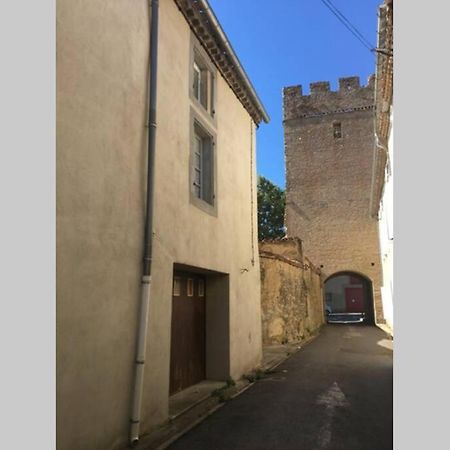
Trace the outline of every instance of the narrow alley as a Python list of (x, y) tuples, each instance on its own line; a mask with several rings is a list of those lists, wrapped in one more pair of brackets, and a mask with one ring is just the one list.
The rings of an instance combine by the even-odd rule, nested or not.
[(323, 449), (338, 450), (376, 450), (391, 449), (393, 436), (392, 425), (393, 400), (392, 341), (389, 336), (377, 327), (358, 325), (327, 325), (315, 340), (296, 353), (242, 394), (227, 403), (219, 410), (170, 446), (171, 450), (194, 450), (213, 449), (217, 450), (290, 449), (315, 450)]

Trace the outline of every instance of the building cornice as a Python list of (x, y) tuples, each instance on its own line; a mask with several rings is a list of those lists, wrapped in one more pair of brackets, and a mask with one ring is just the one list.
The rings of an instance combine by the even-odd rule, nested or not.
[(375, 96), (376, 113), (375, 116), (375, 143), (373, 165), (370, 207), (370, 213), (372, 217), (377, 217), (380, 203), (382, 197), (385, 180), (386, 165), (389, 162), (387, 144), (390, 132), (391, 116), (390, 118), (393, 98), (393, 1), (386, 1), (379, 9), (378, 40), (378, 48), (383, 48), (387, 52), (377, 52), (376, 69)]
[(206, 0), (174, 0), (180, 10), (194, 33), (225, 80), (241, 103), (258, 126), (263, 121), (267, 124), (270, 119), (256, 92), (231, 45), (225, 33), (221, 27), (210, 6)]
[(331, 111), (321, 112), (309, 114), (300, 114), (296, 117), (289, 118), (284, 120), (283, 123), (288, 123), (292, 121), (296, 121), (300, 119), (313, 118), (321, 117), (331, 115), (341, 114), (354, 112), (359, 111), (364, 111), (373, 110), (376, 106), (372, 104), (373, 105), (368, 105), (359, 107), (339, 109)]

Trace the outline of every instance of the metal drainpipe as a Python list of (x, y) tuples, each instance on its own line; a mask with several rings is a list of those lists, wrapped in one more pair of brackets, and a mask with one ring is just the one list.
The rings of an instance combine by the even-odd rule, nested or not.
[(159, 0), (149, 0), (149, 13), (151, 10), (149, 66), (150, 76), (149, 82), (148, 143), (147, 201), (146, 206), (146, 215), (144, 245), (143, 272), (141, 283), (141, 302), (139, 322), (137, 336), (137, 342), (132, 410), (130, 421), (130, 442), (133, 446), (138, 443), (144, 378), (144, 370), (148, 322), (148, 315), (150, 299), (152, 256), (153, 199), (154, 187), (154, 181), (156, 121), (157, 77), (158, 24)]

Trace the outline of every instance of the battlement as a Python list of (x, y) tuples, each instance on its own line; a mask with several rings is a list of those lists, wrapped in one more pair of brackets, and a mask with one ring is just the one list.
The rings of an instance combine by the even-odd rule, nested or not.
[(324, 92), (329, 92), (330, 90), (330, 83), (327, 81), (319, 81), (321, 82), (310, 83), (310, 92), (313, 94)]
[(303, 90), (301, 85), (286, 87), (283, 90), (283, 98), (284, 120), (343, 112), (347, 112), (351, 110), (359, 110), (372, 109), (374, 104), (374, 92), (375, 76), (371, 75), (366, 86), (360, 86), (360, 78), (356, 76), (339, 78), (339, 89), (336, 91), (330, 91), (330, 81), (321, 81), (310, 83), (309, 86), (310, 93), (307, 95), (303, 95)]

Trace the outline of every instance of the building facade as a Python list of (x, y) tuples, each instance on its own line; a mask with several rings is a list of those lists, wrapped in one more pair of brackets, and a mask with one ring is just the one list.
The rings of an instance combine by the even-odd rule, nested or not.
[(387, 0), (379, 7), (378, 39), (375, 92), (376, 113), (375, 118), (375, 140), (374, 147), (371, 201), (371, 215), (379, 220), (379, 234), (383, 277), (381, 289), (383, 306), (386, 323), (393, 332), (394, 322), (393, 293), (394, 289), (393, 265), (394, 238), (393, 223), (394, 177), (393, 120), (393, 0)]
[[(236, 379), (261, 364), (260, 276), (257, 237), (255, 127), (269, 119), (206, 1), (159, 0), (157, 116), (151, 297), (147, 318), (148, 324), (140, 430), (144, 434), (167, 420), (171, 395), (201, 380)], [(121, 0), (113, 2), (57, 0), (57, 422), (57, 447), (62, 450), (124, 449), (128, 441), (139, 313), (146, 198), (150, 8), (146, 0)]]
[[(288, 236), (302, 238), (305, 252), (314, 264), (321, 269), (326, 279), (325, 290), (327, 296), (327, 282), (336, 277), (341, 277), (341, 286), (344, 304), (343, 309), (353, 313), (359, 308), (372, 320), (384, 322), (380, 290), (381, 284), (381, 263), (377, 221), (369, 213), (371, 187), (374, 138), (374, 77), (370, 77), (367, 86), (360, 86), (359, 77), (339, 78), (339, 90), (331, 91), (329, 82), (310, 83), (310, 94), (303, 94), (301, 86), (285, 87), (283, 96), (286, 173), (286, 214), (285, 221)], [(329, 291), (329, 303), (336, 308), (338, 300), (333, 301), (333, 292)]]

